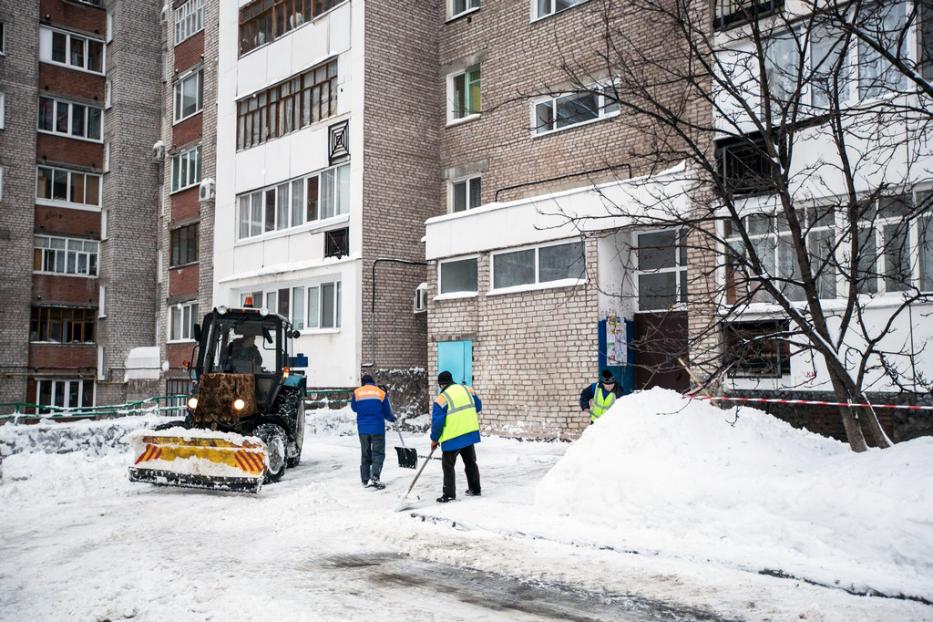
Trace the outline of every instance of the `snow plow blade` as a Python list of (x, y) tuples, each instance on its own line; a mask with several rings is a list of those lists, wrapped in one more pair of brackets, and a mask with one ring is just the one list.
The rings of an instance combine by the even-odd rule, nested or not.
[(265, 444), (259, 438), (202, 430), (187, 430), (183, 428), (174, 428), (158, 432), (146, 431), (134, 433), (130, 439), (135, 462), (129, 469), (129, 481), (158, 485), (255, 493), (260, 491), (268, 467)]

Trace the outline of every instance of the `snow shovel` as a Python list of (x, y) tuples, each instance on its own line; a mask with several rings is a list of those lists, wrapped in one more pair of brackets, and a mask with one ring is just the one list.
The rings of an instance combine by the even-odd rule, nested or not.
[(413, 489), (416, 483), (424, 470), (426, 465), (430, 462), (436, 448), (433, 448), (429, 454), (414, 478), (410, 486), (401, 499), (399, 505), (396, 510), (396, 512), (401, 511), (407, 508), (405, 501), (407, 500), (408, 496)]
[(399, 467), (402, 468), (416, 469), (418, 456), (416, 449), (407, 447), (401, 434), (400, 430), (396, 427), (402, 446), (400, 447), (396, 446), (395, 449), (397, 453)]

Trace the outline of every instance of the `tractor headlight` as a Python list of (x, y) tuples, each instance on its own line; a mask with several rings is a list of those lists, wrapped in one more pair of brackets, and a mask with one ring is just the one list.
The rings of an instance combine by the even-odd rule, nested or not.
[(190, 410), (196, 410), (198, 405), (198, 400), (196, 397), (192, 397), (187, 401), (187, 405)]
[(233, 402), (233, 405), (234, 409), (239, 411), (244, 409), (243, 408), (245, 407), (245, 401), (239, 398)]

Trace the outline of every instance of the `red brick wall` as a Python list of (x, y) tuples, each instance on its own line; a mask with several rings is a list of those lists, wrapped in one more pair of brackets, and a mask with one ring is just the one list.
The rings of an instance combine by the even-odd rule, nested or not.
[(35, 206), (35, 232), (66, 235), (74, 235), (99, 239), (101, 231), (101, 217), (99, 212), (42, 206)]
[(97, 346), (93, 344), (69, 344), (65, 345), (49, 344), (30, 344), (29, 367), (48, 369), (68, 369), (95, 368), (97, 364)]
[(103, 36), (106, 31), (106, 12), (102, 9), (86, 5), (67, 3), (60, 0), (40, 0), (40, 21), (55, 26), (68, 27), (78, 29)]
[(190, 361), (194, 345), (194, 342), (186, 342), (184, 343), (170, 343), (166, 344), (166, 356), (171, 368), (176, 369), (181, 369), (184, 361)]
[(204, 50), (204, 31), (202, 31), (184, 41), (175, 47), (175, 59), (174, 68), (176, 73), (181, 73), (192, 68), (202, 61)]
[(39, 83), (41, 89), (68, 98), (80, 98), (97, 102), (103, 104), (105, 93), (105, 77), (78, 71), (55, 65), (40, 63), (39, 68)]
[(172, 138), (172, 144), (175, 148), (184, 146), (197, 140), (202, 136), (202, 113), (198, 113), (173, 127)]
[(171, 222), (173, 223), (196, 219), (199, 215), (200, 206), (199, 201), (199, 190), (197, 186), (193, 188), (171, 195)]
[(104, 149), (102, 144), (46, 134), (37, 133), (37, 157), (40, 162), (45, 161), (89, 167), (101, 169), (103, 162), (103, 153)]
[(199, 273), (199, 266), (197, 264), (179, 268), (169, 269), (169, 299), (177, 300), (196, 297), (198, 293)]
[(98, 301), (98, 279), (55, 275), (35, 274), (33, 278), (33, 302), (47, 304), (63, 304), (96, 305)]

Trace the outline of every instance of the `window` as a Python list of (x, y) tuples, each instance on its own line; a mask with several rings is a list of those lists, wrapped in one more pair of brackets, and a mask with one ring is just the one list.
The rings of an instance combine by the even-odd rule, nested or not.
[(349, 255), (349, 227), (325, 232), (325, 248), (324, 257), (335, 257), (340, 258)]
[(637, 234), (637, 253), (638, 271), (637, 275), (638, 305), (640, 311), (655, 311), (666, 310), (687, 302), (687, 258), (686, 235), (684, 231), (672, 230), (665, 230)]
[(933, 191), (927, 191), (917, 194), (916, 208), (924, 215), (918, 220), (919, 236), (919, 265), (920, 287), (921, 291), (928, 292), (933, 291)]
[(40, 30), (40, 60), (44, 62), (63, 65), (74, 68), (99, 74), (104, 74), (104, 41), (76, 35), (68, 32), (51, 29), (43, 26)]
[(170, 267), (174, 267), (189, 264), (198, 261), (198, 224), (193, 224), (172, 230), (170, 233)]
[(81, 308), (33, 307), (31, 312), (30, 335), (30, 342), (57, 343), (61, 344), (84, 343), (94, 343), (94, 310)]
[[(897, 58), (904, 59), (907, 55), (907, 37), (903, 35), (907, 24), (906, 1), (896, 2), (877, 2), (866, 7), (860, 17), (861, 26), (867, 33), (869, 37), (881, 43), (886, 51)], [(879, 53), (865, 43), (860, 41), (858, 45), (858, 53), (859, 59), (858, 68), (859, 98), (864, 99), (880, 96), (893, 91), (902, 91), (906, 84), (906, 76), (881, 57)]]
[(71, 238), (37, 235), (34, 239), (34, 261), (33, 270), (39, 272), (93, 277), (97, 276), (99, 242), (92, 240), (86, 240)]
[(481, 73), (479, 65), (475, 65), (460, 73), (452, 74), (448, 77), (448, 122), (464, 119), (481, 113)]
[(428, 295), (428, 290), (427, 283), (422, 283), (416, 288), (413, 303), (413, 313), (419, 313), (426, 312), (428, 303), (427, 301)]
[(563, 95), (536, 102), (532, 106), (532, 124), (535, 134), (542, 134), (618, 115), (619, 108), (615, 93), (615, 88), (612, 84), (604, 85), (597, 84), (582, 92)]
[(337, 114), (337, 60), (332, 60), (278, 85), (252, 95), (237, 102), (237, 149), (246, 149), (282, 136)]
[(588, 1), (586, 0), (532, 0), (535, 10), (534, 14), (535, 18), (542, 18), (573, 7)]
[(911, 247), (910, 236), (911, 221), (907, 218), (913, 210), (912, 196), (908, 195), (884, 196), (865, 205), (862, 211), (859, 234), (857, 264), (854, 274), (859, 293), (873, 294), (904, 291), (912, 285)]
[(175, 46), (203, 29), (203, 0), (190, 0), (175, 10)]
[(784, 6), (784, 0), (760, 0), (756, 2), (747, 0), (714, 0), (714, 28), (721, 29), (731, 25), (748, 21), (754, 21), (779, 10)]
[(202, 81), (202, 71), (199, 70), (179, 79), (174, 84), (174, 122), (177, 123), (190, 117), (200, 112), (202, 108), (202, 98), (203, 94)]
[(585, 258), (583, 242), (573, 242), (492, 254), (492, 273), (493, 289), (499, 289), (570, 280), (577, 281), (585, 279)]
[(341, 299), (341, 283), (337, 281), (309, 286), (307, 290), (308, 301), (307, 308), (308, 312), (306, 328), (316, 329), (339, 328), (341, 324), (340, 317)]
[(198, 306), (196, 301), (190, 301), (188, 302), (173, 304), (169, 309), (169, 341), (189, 341), (193, 340), (194, 330), (194, 325), (198, 319)]
[(458, 16), (480, 8), (481, 0), (449, 0), (449, 10), (450, 20)]
[(74, 138), (86, 139), (101, 142), (101, 137), (103, 110), (98, 107), (66, 101), (49, 97), (39, 96), (38, 130), (43, 132), (56, 134)]
[[(93, 380), (81, 379), (42, 379), (35, 380), (36, 392), (36, 404), (48, 407), (57, 407), (56, 409), (65, 409), (88, 408), (92, 407), (94, 402), (94, 385)], [(45, 413), (53, 412), (53, 408), (39, 408), (40, 412)]]
[(172, 156), (172, 168), (171, 189), (172, 193), (189, 188), (199, 183), (201, 179), (201, 145), (178, 153)]
[[(195, 393), (195, 388), (193, 382), (188, 379), (166, 379), (166, 396), (181, 396), (186, 397)], [(186, 399), (176, 400), (172, 400), (177, 407), (184, 408)]]
[(450, 185), (450, 212), (458, 212), (475, 208), (481, 205), (481, 177), (473, 177), (473, 178), (452, 182)]
[(716, 157), (723, 190), (734, 195), (752, 195), (772, 192), (776, 188), (773, 180), (772, 163), (765, 150), (765, 142), (761, 135), (756, 133), (716, 142)]
[(5, 44), (5, 23), (0, 20), (0, 55), (4, 55), (6, 51)]
[(85, 206), (100, 208), (101, 175), (86, 173), (53, 167), (39, 166), (37, 170), (37, 179), (36, 198), (38, 203), (47, 204), (61, 204)]
[(790, 330), (788, 321), (773, 321), (735, 322), (727, 324), (724, 329), (725, 363), (731, 377), (760, 378), (779, 378), (790, 374), (790, 343), (780, 336)]
[(240, 9), (239, 19), (240, 25), (240, 55), (267, 44), (340, 4), (345, 0), (255, 0)]
[(293, 302), (291, 306), (291, 315), (290, 320), (296, 330), (300, 330), (304, 329), (306, 320), (305, 304), (306, 300), (306, 291), (305, 287), (296, 287), (291, 289), (291, 298)]
[(438, 290), (441, 294), (458, 293), (473, 293), (478, 291), (477, 258), (469, 258), (460, 260), (446, 261), (439, 264), (439, 286)]
[(349, 213), (349, 196), (350, 190), (349, 177), (350, 165), (343, 165), (237, 197), (237, 239), (245, 239), (276, 231), (300, 226), (311, 222), (332, 218)]

